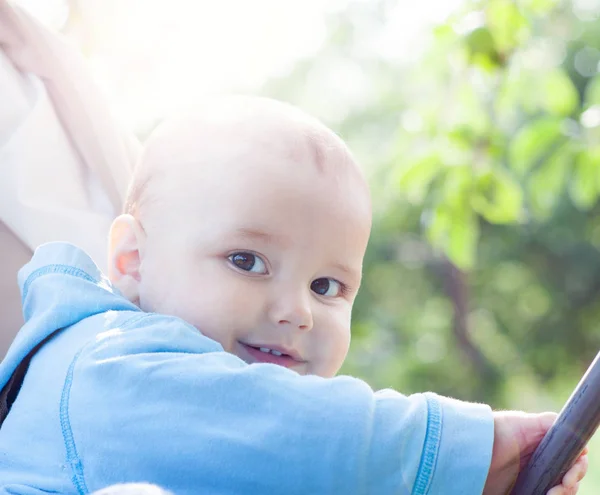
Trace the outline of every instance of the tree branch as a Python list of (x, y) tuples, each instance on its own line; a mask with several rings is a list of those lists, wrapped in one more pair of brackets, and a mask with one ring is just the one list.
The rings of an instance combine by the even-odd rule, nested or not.
[(469, 301), (467, 278), (466, 274), (458, 268), (445, 257), (441, 267), (444, 290), (451, 301), (454, 309), (453, 326), (453, 332), (459, 348), (463, 354), (478, 374), (485, 379), (494, 380), (498, 379), (498, 372), (492, 364), (470, 338), (468, 325)]

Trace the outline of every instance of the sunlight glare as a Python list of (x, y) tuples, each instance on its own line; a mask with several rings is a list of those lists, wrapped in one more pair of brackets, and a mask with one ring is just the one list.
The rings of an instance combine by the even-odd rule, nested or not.
[[(146, 128), (162, 116), (214, 93), (255, 91), (269, 78), (286, 75), (298, 60), (313, 55), (323, 46), (328, 34), (326, 27), (327, 15), (336, 12), (341, 13), (353, 3), (365, 4), (367, 0), (314, 0), (292, 1), (270, 0), (225, 0), (218, 2), (203, 0), (172, 0), (167, 4), (161, 0), (76, 0), (69, 3), (76, 8), (80, 26), (69, 25), (66, 34), (78, 44), (86, 57), (94, 78), (108, 98), (117, 116), (125, 126), (137, 130)], [(419, 34), (433, 23), (442, 21), (462, 0), (427, 0), (409, 7), (403, 2), (395, 3), (389, 19), (383, 24), (374, 44), (363, 43), (364, 48), (373, 55), (389, 59), (408, 59), (418, 55)], [(55, 29), (65, 22), (65, 0), (20, 0), (18, 1)], [(350, 98), (359, 94), (347, 84), (339, 86), (339, 81), (351, 79), (360, 86), (361, 77), (355, 70), (353, 74), (335, 74), (338, 90)], [(356, 63), (343, 66), (353, 68)]]

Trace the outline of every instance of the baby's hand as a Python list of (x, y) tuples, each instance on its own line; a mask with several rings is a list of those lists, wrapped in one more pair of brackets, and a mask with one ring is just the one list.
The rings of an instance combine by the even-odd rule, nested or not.
[(560, 485), (553, 488), (548, 492), (548, 495), (573, 495), (577, 493), (579, 488), (579, 482), (586, 474), (588, 467), (588, 458), (587, 454), (588, 450), (586, 447), (573, 466), (565, 474)]
[[(557, 417), (556, 413), (529, 414), (518, 412), (494, 412), (494, 441), (491, 464), (484, 490), (484, 495), (507, 495), (513, 487), (520, 470), (526, 466), (531, 456), (542, 439)], [(562, 484), (551, 489), (547, 495), (572, 495), (577, 493), (580, 480), (586, 475), (588, 464), (587, 449), (585, 449), (577, 461), (563, 477)]]

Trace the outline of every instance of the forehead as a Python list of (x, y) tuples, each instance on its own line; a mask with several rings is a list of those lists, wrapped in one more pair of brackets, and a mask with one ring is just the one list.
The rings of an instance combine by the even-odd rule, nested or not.
[(234, 227), (240, 223), (257, 224), (268, 222), (271, 231), (276, 228), (282, 230), (295, 224), (296, 220), (308, 220), (320, 225), (321, 220), (334, 220), (343, 223), (361, 223), (370, 218), (370, 203), (363, 182), (350, 173), (343, 173), (344, 166), (322, 171), (313, 163), (307, 163), (303, 160), (276, 154), (246, 154), (228, 165), (199, 176), (196, 180), (183, 176), (173, 183), (173, 189), (169, 192), (173, 197), (173, 213), (185, 212), (192, 217), (200, 216), (204, 218), (208, 215)]
[(316, 186), (327, 183), (331, 193), (336, 191), (360, 188), (368, 195), (368, 189), (361, 173), (343, 142), (328, 129), (306, 125), (302, 126), (285, 121), (279, 122), (275, 119), (263, 119), (250, 126), (248, 122), (220, 126), (180, 129), (178, 133), (171, 133), (151, 146), (142, 168), (146, 170), (139, 178), (139, 182), (154, 190), (153, 195), (166, 195), (177, 196), (200, 193), (208, 197), (228, 191), (242, 189), (246, 191), (275, 187), (286, 191), (303, 190), (309, 185)]
[[(232, 229), (240, 227), (284, 232), (293, 230), (296, 235), (304, 229), (301, 238), (306, 239), (320, 232), (321, 237), (330, 237), (331, 226), (322, 228), (327, 222), (335, 221), (338, 238), (349, 237), (340, 231), (343, 225), (354, 231), (357, 225), (370, 226), (370, 198), (365, 181), (342, 141), (322, 125), (277, 111), (241, 115), (212, 116), (209, 120), (194, 120), (178, 124), (150, 144), (144, 164), (146, 181), (142, 175), (139, 182), (145, 184), (148, 207), (142, 216), (161, 222), (170, 229), (182, 221), (188, 230), (216, 224)], [(304, 225), (312, 223), (313, 227), (309, 229)]]
[(336, 251), (338, 256), (347, 253), (358, 261), (362, 256), (368, 240), (371, 217), (368, 191), (362, 177), (347, 163), (327, 163), (319, 168), (313, 161), (315, 156), (309, 152), (291, 152), (279, 146), (265, 146), (253, 147), (243, 143), (239, 145), (222, 150), (211, 150), (202, 157), (208, 162), (173, 169), (160, 180), (154, 182), (159, 190), (153, 190), (149, 215), (163, 233), (166, 228), (176, 238), (186, 238), (195, 244), (199, 242), (208, 245), (220, 242), (224, 236), (236, 236), (240, 240), (276, 244), (285, 248), (292, 246), (309, 250), (317, 249), (325, 254)]
[(276, 158), (307, 162), (320, 170), (347, 161), (352, 162), (349, 151), (341, 139), (321, 123), (294, 109), (279, 105), (268, 104), (264, 105), (254, 102), (247, 109), (237, 104), (225, 105), (220, 112), (215, 109), (186, 118), (168, 121), (155, 132), (147, 144), (143, 168), (159, 171), (165, 167), (173, 168), (179, 165), (194, 164), (202, 166), (208, 164), (218, 166), (237, 161), (244, 158), (275, 154)]

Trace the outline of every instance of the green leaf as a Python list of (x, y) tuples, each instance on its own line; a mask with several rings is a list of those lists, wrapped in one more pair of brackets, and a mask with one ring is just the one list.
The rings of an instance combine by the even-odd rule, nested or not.
[(447, 206), (453, 209), (460, 207), (465, 201), (466, 194), (469, 190), (473, 182), (473, 169), (469, 166), (454, 166), (450, 167), (447, 167), (446, 174), (443, 185), (444, 201)]
[(528, 34), (528, 23), (526, 19), (519, 10), (514, 0), (490, 0), (486, 9), (487, 23), (494, 40), (497, 48), (500, 53), (507, 53), (512, 51), (522, 43), (526, 38)]
[(509, 122), (510, 127), (514, 127), (521, 119), (520, 115), (523, 111), (523, 108), (527, 109), (523, 103), (529, 100), (526, 96), (529, 92), (529, 79), (524, 75), (523, 70), (514, 66), (509, 66), (504, 72), (495, 101), (494, 101), (497, 118), (504, 122)]
[(459, 267), (463, 269), (470, 269), (475, 263), (479, 234), (479, 225), (477, 215), (465, 204), (451, 208), (444, 203), (437, 206), (433, 211), (431, 217), (431, 222), (427, 231), (427, 237), (432, 245), (444, 251), (449, 258)]
[(568, 116), (578, 107), (579, 101), (579, 96), (575, 86), (565, 71), (561, 69), (557, 69), (543, 76), (540, 89), (541, 106), (550, 114), (562, 116)]
[(560, 4), (560, 0), (521, 0), (520, 4), (526, 9), (530, 11), (531, 13), (540, 15), (541, 14), (546, 14), (550, 12), (554, 9)]
[(445, 23), (441, 24), (435, 26), (432, 30), (434, 36), (437, 43), (445, 43), (456, 39), (457, 34), (450, 24)]
[(464, 39), (469, 53), (469, 58), (471, 62), (485, 69), (492, 68), (500, 64), (501, 60), (493, 37), (490, 31), (487, 27), (478, 27), (466, 35)]
[(467, 207), (463, 207), (452, 212), (448, 243), (446, 249), (448, 257), (459, 267), (463, 269), (468, 269), (472, 268), (475, 262), (479, 235), (479, 225), (478, 218), (471, 209)]
[(442, 248), (447, 244), (448, 232), (450, 227), (451, 219), (449, 210), (444, 204), (440, 204), (431, 211), (431, 216), (427, 231), (427, 236), (430, 243), (435, 247)]
[(579, 107), (579, 94), (574, 84), (566, 72), (561, 69), (554, 69), (547, 71), (531, 70), (519, 67), (513, 68), (506, 71), (506, 76), (498, 96), (497, 103), (499, 110), (513, 112), (518, 109), (529, 114), (539, 113), (540, 110), (553, 116), (569, 116)]
[(469, 147), (472, 149), (473, 142), (477, 137), (488, 134), (493, 126), (483, 100), (483, 98), (474, 91), (472, 81), (466, 80), (456, 87), (453, 95), (454, 103), (454, 110), (447, 120), (449, 126), (454, 129), (449, 132), (454, 133), (458, 131), (463, 137), (470, 138)]
[(581, 210), (588, 210), (595, 204), (600, 191), (599, 184), (600, 180), (598, 177), (600, 170), (600, 148), (593, 148), (593, 149), (581, 151), (579, 155), (569, 185), (569, 189), (570, 195), (575, 205)]
[(568, 145), (564, 145), (555, 153), (532, 175), (528, 185), (532, 211), (535, 217), (541, 220), (547, 219), (552, 212), (559, 198), (565, 187), (567, 180), (568, 174), (572, 167), (575, 156), (572, 147)]
[(513, 139), (509, 146), (509, 160), (511, 168), (519, 174), (523, 175), (527, 173), (543, 155), (547, 153), (551, 146), (555, 143), (561, 135), (561, 119), (546, 117), (531, 122), (521, 129)]
[(587, 160), (592, 163), (590, 165), (594, 167), (594, 171), (592, 173), (596, 178), (596, 187), (600, 196), (600, 147), (596, 145), (596, 147), (586, 150)]
[(471, 205), (473, 209), (491, 223), (498, 224), (509, 224), (519, 221), (522, 217), (523, 193), (520, 185), (507, 174), (500, 170), (494, 170), (481, 175), (477, 180), (476, 189), (471, 199)]
[(589, 81), (586, 87), (584, 97), (585, 107), (600, 104), (600, 76), (596, 75), (591, 81)]
[(439, 158), (436, 154), (431, 154), (417, 160), (399, 172), (398, 183), (402, 191), (406, 194), (408, 201), (414, 204), (418, 204), (423, 202), (427, 194), (430, 185), (442, 168), (441, 162)]

